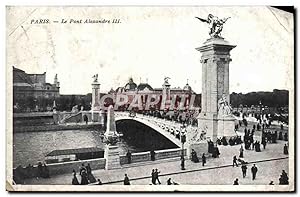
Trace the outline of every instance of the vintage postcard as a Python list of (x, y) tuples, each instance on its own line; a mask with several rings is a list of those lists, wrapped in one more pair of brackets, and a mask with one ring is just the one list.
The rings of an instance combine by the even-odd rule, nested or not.
[(7, 123), (6, 130), (6, 190), (11, 191), (70, 191), (105, 192), (111, 191), (128, 192), (184, 191), (233, 192), (295, 192), (295, 120), (294, 37), (294, 7), (253, 6), (20, 6), (6, 6), (6, 16)]

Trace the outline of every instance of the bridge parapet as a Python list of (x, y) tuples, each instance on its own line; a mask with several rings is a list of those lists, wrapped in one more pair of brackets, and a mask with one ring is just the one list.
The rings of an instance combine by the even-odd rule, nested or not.
[[(168, 136), (172, 137), (173, 140), (175, 140), (177, 145), (180, 146), (180, 135), (182, 124), (177, 122), (159, 118), (151, 116), (149, 116), (141, 114), (135, 114), (134, 116), (130, 116), (130, 113), (126, 112), (116, 112), (115, 115), (116, 116), (116, 120), (125, 119), (132, 119), (143, 123), (152, 128), (154, 124), (161, 131), (168, 134)], [(202, 141), (206, 140), (205, 136), (201, 133), (199, 132), (199, 128), (194, 126), (189, 126), (186, 128), (187, 134), (187, 142), (194, 141)]]
[(117, 112), (115, 113), (116, 121), (126, 119), (131, 120), (129, 119), (134, 120), (142, 123), (152, 128), (158, 132), (166, 137), (179, 147), (181, 146), (180, 137), (180, 126), (181, 124), (174, 122), (170, 121), (166, 121), (166, 120), (154, 117), (144, 115), (140, 114), (135, 114), (137, 115), (132, 116), (127, 112)]

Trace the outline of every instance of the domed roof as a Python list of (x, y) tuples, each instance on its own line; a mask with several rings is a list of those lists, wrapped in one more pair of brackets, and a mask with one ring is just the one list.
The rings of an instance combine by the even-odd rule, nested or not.
[(124, 86), (125, 90), (125, 91), (129, 91), (136, 90), (137, 86), (136, 83), (134, 83), (132, 78), (129, 78), (129, 82)]
[(140, 83), (137, 87), (137, 88), (139, 91), (148, 90), (153, 91), (153, 88), (147, 83)]
[(191, 86), (187, 83), (184, 87), (183, 90), (186, 91), (191, 91), (192, 90)]

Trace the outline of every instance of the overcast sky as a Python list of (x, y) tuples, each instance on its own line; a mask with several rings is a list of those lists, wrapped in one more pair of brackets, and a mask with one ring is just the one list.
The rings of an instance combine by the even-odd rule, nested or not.
[[(53, 83), (54, 76), (57, 72), (61, 87), (61, 94), (85, 94), (91, 92), (92, 75), (98, 73), (102, 92), (125, 85), (129, 77), (133, 77), (136, 83), (147, 81), (154, 88), (161, 87), (165, 76), (171, 77), (169, 81), (172, 87), (183, 87), (188, 79), (193, 90), (201, 94), (201, 77), (202, 67), (200, 61), (201, 54), (195, 48), (200, 47), (208, 37), (208, 26), (193, 17), (197, 16), (204, 18), (210, 13), (219, 17), (231, 17), (224, 26), (222, 36), (233, 45), (238, 45), (231, 51), (232, 59), (230, 66), (230, 92), (271, 91), (275, 89), (292, 89), (294, 60), (293, 52), (294, 42), (293, 16), (289, 13), (268, 7), (198, 7), (47, 7), (10, 7), (7, 11), (7, 66), (20, 68), (28, 73), (40, 73), (47, 72), (47, 82)], [(69, 19), (109, 19), (120, 18), (121, 24), (57, 24), (51, 22), (54, 20)], [(50, 19), (51, 24), (29, 24), (34, 19)]]

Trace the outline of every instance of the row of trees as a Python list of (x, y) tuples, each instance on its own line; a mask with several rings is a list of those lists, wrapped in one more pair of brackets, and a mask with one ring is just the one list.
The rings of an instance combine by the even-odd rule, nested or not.
[[(56, 104), (57, 109), (61, 111), (70, 111), (74, 105), (78, 105), (79, 109), (83, 106), (85, 110), (90, 110), (91, 106), (92, 94), (88, 94), (86, 95), (62, 95), (57, 98), (40, 98), (28, 97), (14, 98), (14, 112), (37, 111), (47, 111), (52, 110), (54, 99)], [(239, 108), (241, 105), (245, 107), (257, 106), (261, 105), (276, 108), (288, 107), (289, 93), (287, 90), (278, 90), (276, 89), (271, 92), (252, 92), (244, 94), (238, 93), (233, 92), (230, 96), (230, 100), (232, 108)], [(197, 94), (195, 101), (194, 106), (200, 107), (201, 99), (201, 94)]]
[(233, 92), (230, 96), (231, 107), (240, 107), (240, 105), (251, 107), (252, 106), (257, 106), (261, 105), (271, 107), (279, 108), (288, 106), (289, 102), (289, 92), (286, 90), (280, 90), (274, 89), (273, 92), (252, 92), (244, 94), (241, 93), (237, 93)]
[(69, 111), (71, 110), (73, 106), (78, 105), (79, 110), (80, 109), (82, 105), (85, 110), (90, 110), (91, 108), (91, 94), (86, 94), (88, 95), (60, 95), (62, 96), (56, 98), (52, 98), (38, 97), (39, 98), (31, 97), (21, 97), (15, 98), (13, 99), (14, 107), (14, 112), (28, 112), (37, 111), (42, 112), (47, 111), (51, 111), (53, 110), (54, 100), (57, 110), (62, 111)]

